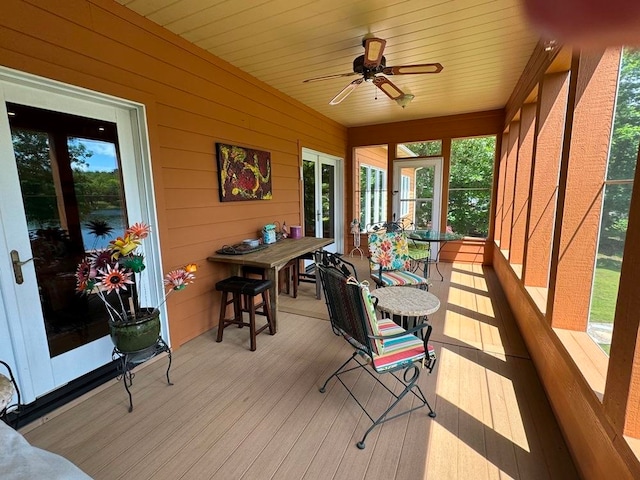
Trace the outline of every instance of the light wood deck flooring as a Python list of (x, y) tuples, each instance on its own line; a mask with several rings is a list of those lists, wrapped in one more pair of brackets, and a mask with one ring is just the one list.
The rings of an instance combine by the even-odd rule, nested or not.
[[(39, 426), (22, 429), (30, 443), (65, 456), (96, 479), (314, 479), (390, 479), (407, 480), (438, 479), (573, 479), (578, 477), (528, 354), (491, 268), (465, 264), (441, 265), (445, 280), (435, 279), (430, 291), (440, 297), (442, 308), (430, 318), (435, 329), (432, 340), (439, 358), (433, 374), (422, 373), (419, 382), (438, 417), (430, 419), (424, 408), (378, 427), (368, 436), (365, 451), (354, 446), (370, 423), (341, 385), (333, 381), (324, 395), (317, 390), (327, 376), (351, 354), (349, 345), (330, 331), (324, 301), (314, 300), (312, 285), (303, 283), (298, 299), (281, 298), (278, 333), (274, 337), (262, 332), (257, 338), (257, 352), (249, 352), (247, 329), (226, 328), (222, 344), (215, 343), (215, 329), (193, 340), (174, 353), (171, 374), (174, 386), (165, 384), (166, 358), (161, 357), (137, 369), (133, 387), (134, 411), (127, 413), (127, 398), (122, 384), (114, 380), (95, 394), (53, 416)], [(369, 378), (356, 372), (352, 379), (355, 393), (374, 411), (383, 411), (390, 397)], [(369, 275), (366, 264), (357, 260), (361, 279)]]

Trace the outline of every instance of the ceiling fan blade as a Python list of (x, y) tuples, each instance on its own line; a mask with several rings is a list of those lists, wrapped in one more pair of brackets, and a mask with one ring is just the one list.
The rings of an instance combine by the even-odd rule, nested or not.
[(363, 77), (355, 80), (350, 83), (339, 92), (329, 103), (331, 105), (336, 105), (343, 101), (356, 87), (364, 81)]
[(350, 73), (336, 74), (330, 75), (317, 77), (304, 80), (303, 83), (308, 83), (318, 81), (326, 80), (330, 79), (337, 78), (352, 76), (358, 74), (357, 72), (348, 72)]
[(385, 40), (373, 37), (365, 39), (364, 44), (365, 49), (364, 60), (364, 67), (371, 69), (375, 68), (379, 66), (383, 56), (383, 53), (386, 42)]
[(443, 70), (443, 66), (439, 63), (429, 63), (427, 64), (421, 64), (402, 66), (395, 66), (385, 67), (382, 71), (383, 74), (388, 75), (395, 75), (418, 74), (432, 74), (439, 73)]
[(376, 76), (373, 81), (374, 84), (388, 96), (392, 99), (395, 100), (404, 95), (404, 92), (403, 92), (389, 80), (383, 76)]

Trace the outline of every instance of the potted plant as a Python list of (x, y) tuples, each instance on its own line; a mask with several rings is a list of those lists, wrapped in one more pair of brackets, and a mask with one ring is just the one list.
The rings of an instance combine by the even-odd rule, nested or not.
[(159, 305), (152, 307), (141, 307), (138, 288), (140, 284), (139, 277), (145, 269), (144, 256), (138, 250), (142, 242), (150, 233), (150, 227), (143, 223), (136, 223), (127, 229), (122, 236), (110, 241), (107, 248), (92, 251), (80, 262), (76, 270), (77, 292), (87, 295), (97, 295), (103, 303), (107, 311), (111, 338), (118, 351), (125, 353), (142, 350), (155, 344), (160, 333), (159, 308), (173, 291), (180, 291), (195, 280), (194, 272), (198, 269), (194, 263), (168, 272), (164, 277), (165, 293)]

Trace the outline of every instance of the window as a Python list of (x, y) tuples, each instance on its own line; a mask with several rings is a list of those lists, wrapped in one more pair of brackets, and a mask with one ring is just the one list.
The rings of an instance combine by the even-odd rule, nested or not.
[[(411, 177), (407, 175), (401, 175), (401, 198), (408, 198), (410, 193), (411, 185)], [(400, 218), (403, 218), (409, 215), (410, 210), (408, 202), (401, 202), (400, 213)]]
[(440, 156), (442, 153), (442, 140), (433, 140), (429, 141), (399, 144), (397, 145), (396, 158), (407, 158), (419, 156)]
[(381, 222), (386, 220), (387, 204), (387, 172), (382, 169), (368, 165), (360, 165), (360, 225), (364, 232), (366, 226), (374, 223)]
[(449, 186), (449, 195), (447, 221), (447, 228), (466, 236), (485, 238), (488, 236), (489, 220), (489, 211), (492, 188), (496, 141), (496, 136), (488, 136), (460, 139), (453, 139), (451, 143), (451, 156)]
[(640, 50), (625, 49), (622, 58), (611, 144), (608, 161), (597, 253), (592, 290), (588, 330), (589, 334), (607, 354), (609, 353), (623, 253), (632, 190), (640, 139)]

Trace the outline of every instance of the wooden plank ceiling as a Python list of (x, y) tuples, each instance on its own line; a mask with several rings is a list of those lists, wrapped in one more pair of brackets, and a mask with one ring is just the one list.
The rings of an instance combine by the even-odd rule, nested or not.
[[(116, 0), (127, 7), (345, 126), (359, 126), (495, 109), (504, 106), (539, 38), (527, 23), (518, 0), (173, 0)], [(329, 101), (358, 75), (307, 83), (302, 81), (314, 77), (353, 72), (353, 59), (364, 53), (362, 41), (366, 34), (387, 40), (384, 52), (387, 66), (395, 66), (439, 62), (445, 67), (440, 74), (394, 75), (389, 78), (402, 92), (416, 96), (406, 108), (402, 108), (371, 83), (363, 82), (340, 105), (330, 106)]]

